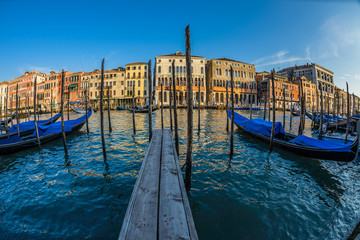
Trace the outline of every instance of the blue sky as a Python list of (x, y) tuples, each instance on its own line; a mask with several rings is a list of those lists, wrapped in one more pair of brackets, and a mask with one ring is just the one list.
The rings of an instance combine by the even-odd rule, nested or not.
[(315, 62), (335, 72), (335, 84), (342, 88), (349, 82), (350, 90), (360, 96), (360, 0), (288, 0), (208, 1), (117, 1), (65, 0), (61, 1), (49, 0), (45, 1), (29, 0), (0, 0), (0, 81), (9, 80), (17, 77), (29, 70), (35, 70), (47, 73), (51, 70), (58, 71), (63, 68), (70, 71), (91, 71), (96, 68), (100, 68), (101, 59), (105, 57), (105, 69), (112, 69), (130, 62), (147, 61), (158, 55), (173, 53), (179, 50), (184, 52), (184, 28), (190, 23), (191, 34), (192, 53), (209, 59), (224, 57), (255, 64), (257, 71), (276, 69), (309, 62)]

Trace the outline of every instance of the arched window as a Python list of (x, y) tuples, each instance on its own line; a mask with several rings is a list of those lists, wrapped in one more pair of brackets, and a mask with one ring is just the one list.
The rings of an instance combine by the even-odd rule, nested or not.
[(214, 86), (216, 86), (216, 80), (214, 80), (213, 85)]
[(180, 73), (182, 73), (182, 66), (180, 66)]
[(158, 66), (158, 72), (161, 73), (161, 66)]
[(176, 67), (176, 72), (179, 73), (179, 66)]
[(161, 81), (159, 76), (158, 81), (158, 86), (162, 85), (161, 84)]

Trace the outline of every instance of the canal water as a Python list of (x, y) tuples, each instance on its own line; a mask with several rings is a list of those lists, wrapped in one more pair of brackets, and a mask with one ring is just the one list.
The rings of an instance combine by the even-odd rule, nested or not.
[[(306, 158), (276, 148), (270, 154), (268, 145), (251, 138), (236, 130), (234, 140), (235, 156), (229, 160), (229, 135), (226, 131), (226, 118), (224, 110), (201, 110), (201, 131), (197, 132), (197, 111), (194, 112), (194, 132), (192, 189), (188, 195), (196, 227), (200, 239), (345, 239), (359, 220), (360, 165), (358, 160), (347, 164)], [(128, 203), (148, 145), (148, 131), (147, 114), (136, 114), (137, 133), (132, 135), (132, 114), (126, 111), (111, 111), (113, 132), (109, 134), (105, 123), (108, 160), (103, 161), (99, 123), (99, 113), (94, 113), (90, 120), (90, 134), (86, 134), (85, 126), (80, 132), (68, 137), (69, 158), (65, 159), (61, 139), (45, 145), (41, 148), (25, 150), (16, 154), (0, 157), (0, 239), (117, 239), (119, 234)], [(180, 143), (180, 162), (184, 164), (186, 149), (186, 109), (179, 109)], [(160, 127), (160, 110), (154, 113), (155, 129)], [(296, 133), (299, 117), (293, 117), (294, 122), (291, 132)], [(165, 110), (165, 127), (169, 126), (168, 110)], [(282, 122), (282, 113), (277, 111), (277, 120)], [(249, 111), (236, 111), (248, 117)], [(290, 132), (287, 113), (286, 130)], [(255, 115), (263, 116), (261, 111), (254, 111)], [(308, 121), (306, 134), (310, 134)], [(80, 117), (72, 113), (71, 118)]]

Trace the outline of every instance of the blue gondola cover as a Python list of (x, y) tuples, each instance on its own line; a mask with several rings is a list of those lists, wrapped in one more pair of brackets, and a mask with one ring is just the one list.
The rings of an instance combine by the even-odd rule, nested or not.
[(313, 147), (321, 149), (326, 150), (337, 152), (351, 152), (351, 146), (352, 142), (341, 144), (339, 144), (327, 141), (320, 140), (309, 137), (302, 135), (300, 135), (288, 142), (290, 142), (295, 143), (299, 145), (310, 147)]

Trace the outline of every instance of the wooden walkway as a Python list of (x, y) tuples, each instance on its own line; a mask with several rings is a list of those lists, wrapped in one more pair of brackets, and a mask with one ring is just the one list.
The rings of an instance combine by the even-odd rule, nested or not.
[(119, 239), (198, 239), (190, 207), (185, 189), (184, 182), (175, 147), (170, 130), (154, 130), (152, 139), (144, 159), (128, 206), (119, 237)]

